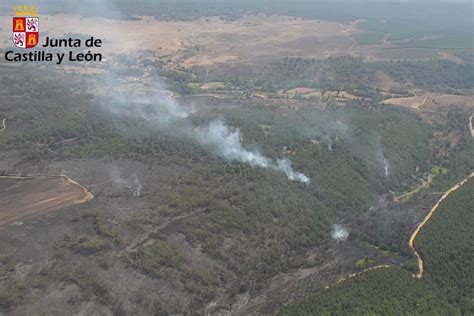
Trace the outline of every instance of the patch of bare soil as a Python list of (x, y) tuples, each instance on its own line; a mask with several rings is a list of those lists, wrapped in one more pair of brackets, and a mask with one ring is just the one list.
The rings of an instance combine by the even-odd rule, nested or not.
[(88, 190), (66, 176), (44, 177), (27, 177), (1, 176), (0, 181), (0, 228), (19, 220), (31, 216), (56, 210), (65, 207), (84, 203), (90, 201), (94, 197)]

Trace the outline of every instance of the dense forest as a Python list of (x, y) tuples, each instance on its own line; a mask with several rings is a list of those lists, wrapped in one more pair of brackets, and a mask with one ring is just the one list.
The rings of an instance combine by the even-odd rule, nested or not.
[(424, 261), (425, 269), (424, 282), (448, 300), (453, 306), (458, 306), (464, 314), (474, 313), (474, 305), (472, 299), (474, 295), (473, 279), (474, 271), (474, 260), (472, 254), (474, 247), (474, 233), (472, 228), (474, 224), (474, 207), (472, 200), (474, 193), (474, 182), (471, 178), (463, 187), (451, 194), (449, 198), (442, 203), (424, 229), (420, 232), (415, 244)]
[(451, 61), (439, 60), (413, 61), (389, 61), (367, 62), (361, 58), (346, 56), (338, 56), (322, 60), (311, 60), (300, 58), (286, 58), (270, 67), (268, 77), (274, 78), (280, 85), (289, 82), (288, 88), (295, 84), (295, 80), (312, 82), (314, 87), (318, 87), (354, 91), (368, 89), (375, 84), (380, 73), (386, 74), (396, 82), (405, 84), (411, 82), (417, 87), (433, 91), (474, 89), (473, 63), (457, 64)]
[(392, 267), (376, 269), (351, 278), (338, 284), (331, 286), (327, 289), (323, 289), (301, 301), (292, 303), (277, 313), (277, 315), (460, 315), (459, 310), (453, 307), (441, 296), (422, 284), (408, 272), (399, 268)]

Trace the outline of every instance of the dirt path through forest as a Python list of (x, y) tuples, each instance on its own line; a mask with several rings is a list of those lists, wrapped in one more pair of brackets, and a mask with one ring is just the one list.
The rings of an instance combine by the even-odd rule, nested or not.
[(417, 227), (411, 236), (409, 240), (409, 245), (410, 249), (412, 249), (415, 254), (417, 258), (418, 264), (418, 272), (416, 276), (419, 280), (423, 277), (424, 269), (423, 265), (423, 261), (420, 255), (414, 247), (414, 242), (417, 236), (421, 230), (427, 223), (431, 218), (440, 205), (449, 195), (457, 190), (465, 184), (468, 180), (474, 176), (474, 172), (467, 177), (463, 180), (459, 182), (443, 194), (441, 198), (438, 201), (432, 208), (428, 214), (425, 218)]
[[(385, 264), (381, 265), (379, 265), (367, 268), (359, 272), (354, 273), (350, 274), (345, 277), (341, 279), (332, 285), (336, 285), (349, 279), (360, 275), (364, 273), (378, 269), (385, 268), (390, 268), (390, 266)], [(325, 287), (327, 288), (331, 287), (329, 286)]]

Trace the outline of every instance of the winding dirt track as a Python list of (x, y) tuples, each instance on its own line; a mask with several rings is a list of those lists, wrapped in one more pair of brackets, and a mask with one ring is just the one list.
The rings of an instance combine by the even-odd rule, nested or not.
[(2, 121), (2, 129), (1, 127), (0, 131), (2, 131), (6, 129), (6, 119), (5, 117)]
[[(418, 225), (416, 229), (411, 236), (409, 242), (409, 246), (413, 251), (417, 257), (418, 265), (418, 274), (413, 276), (420, 279), (423, 277), (424, 270), (423, 265), (423, 261), (421, 257), (414, 247), (414, 242), (417, 236), (421, 230), (427, 223), (431, 218), (441, 203), (443, 201), (452, 193), (462, 187), (470, 178), (474, 177), (474, 171), (469, 176), (455, 185), (443, 194), (442, 196), (432, 208), (428, 214), (422, 222)], [(356, 273), (350, 274), (331, 285), (326, 286), (326, 290), (330, 287), (345, 281), (349, 279), (371, 271), (377, 269), (385, 268), (389, 268), (389, 265), (382, 264), (380, 265), (368, 268)]]
[(418, 264), (418, 272), (416, 276), (419, 280), (423, 277), (424, 269), (423, 265), (423, 261), (420, 255), (414, 247), (414, 242), (421, 229), (426, 225), (440, 205), (450, 194), (457, 190), (465, 184), (470, 178), (474, 177), (474, 171), (468, 177), (463, 180), (459, 182), (443, 194), (441, 198), (438, 201), (432, 208), (428, 214), (425, 218), (417, 227), (411, 236), (409, 240), (409, 245), (410, 249), (412, 249), (415, 254), (417, 258)]

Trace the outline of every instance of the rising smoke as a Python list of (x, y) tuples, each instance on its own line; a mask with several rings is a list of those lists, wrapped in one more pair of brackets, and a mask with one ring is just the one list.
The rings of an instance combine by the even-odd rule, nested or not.
[(325, 143), (328, 149), (331, 153), (335, 147), (335, 141), (342, 139), (346, 141), (353, 141), (352, 132), (347, 122), (350, 120), (350, 116), (346, 113), (342, 113), (338, 116), (343, 120), (338, 119), (334, 120), (332, 116), (329, 116), (322, 113), (306, 113), (305, 118), (311, 127), (305, 127), (300, 129), (300, 133), (310, 139), (315, 144)]
[(348, 238), (349, 234), (348, 230), (342, 226), (338, 224), (334, 224), (336, 225), (333, 225), (331, 235), (332, 239), (338, 241), (344, 241)]
[(285, 159), (275, 161), (262, 155), (258, 151), (245, 149), (242, 143), (240, 130), (229, 127), (221, 120), (217, 120), (205, 125), (195, 125), (188, 118), (189, 113), (182, 108), (178, 103), (171, 93), (165, 91), (151, 96), (122, 96), (115, 102), (113, 102), (114, 106), (109, 108), (112, 113), (125, 117), (138, 117), (149, 122), (158, 129), (169, 131), (173, 131), (173, 134), (193, 139), (202, 147), (215, 155), (228, 161), (234, 161), (246, 163), (253, 167), (268, 168), (284, 173), (289, 180), (309, 184), (310, 180), (307, 176), (299, 172), (294, 171), (289, 160)]
[[(289, 180), (310, 184), (310, 180), (307, 176), (292, 169), (291, 162), (286, 159), (275, 161), (263, 156), (257, 151), (251, 151), (244, 148), (241, 142), (239, 129), (233, 129), (225, 125), (223, 121), (216, 121), (204, 126), (196, 126), (188, 118), (189, 114), (196, 111), (193, 106), (187, 111), (177, 102), (172, 93), (165, 88), (156, 79), (155, 86), (155, 91), (159, 91), (153, 96), (115, 96), (114, 102), (108, 106), (109, 111), (117, 115), (129, 118), (139, 118), (152, 123), (155, 128), (172, 132), (176, 137), (185, 137), (193, 139), (204, 148), (216, 155), (228, 161), (236, 161), (250, 164), (252, 167), (269, 168), (285, 173)], [(105, 11), (105, 7), (116, 16), (126, 16), (113, 1), (98, 1), (86, 0), (86, 7), (99, 9)], [(120, 29), (122, 41), (133, 43), (136, 35), (125, 29)], [(104, 75), (104, 82), (121, 82), (120, 78), (110, 72), (108, 75)], [(70, 11), (82, 10), (84, 3), (76, 6), (74, 2), (68, 1), (66, 7)], [(114, 90), (118, 90), (116, 86)]]
[(140, 197), (141, 195), (142, 186), (140, 181), (136, 173), (132, 176), (134, 177), (133, 181), (134, 185), (134, 189), (133, 196), (136, 197)]
[(302, 173), (296, 172), (292, 169), (290, 160), (285, 159), (277, 160), (276, 164), (270, 159), (263, 156), (257, 151), (250, 151), (244, 148), (243, 147), (240, 140), (241, 138), (239, 129), (232, 130), (219, 120), (220, 121), (215, 121), (204, 127), (197, 127), (195, 135), (198, 142), (205, 148), (206, 148), (218, 156), (229, 161), (237, 161), (247, 163), (253, 167), (270, 168), (285, 173), (288, 178), (292, 181), (296, 181), (308, 184), (310, 183), (310, 179)]
[(384, 156), (383, 160), (384, 170), (385, 177), (388, 177), (390, 173), (390, 164), (386, 158)]
[(390, 175), (390, 163), (384, 153), (383, 147), (381, 144), (381, 137), (379, 137), (377, 138), (376, 147), (376, 157), (383, 167), (385, 177), (387, 177), (387, 179)]
[(268, 168), (272, 164), (271, 160), (263, 156), (257, 152), (253, 152), (245, 149), (242, 145), (240, 139), (241, 138), (239, 129), (232, 130), (221, 121), (215, 121), (204, 127), (197, 127), (196, 129), (197, 133), (194, 134), (198, 142), (205, 148), (211, 151), (220, 157), (230, 161), (238, 161), (247, 163), (254, 167)]
[(305, 175), (303, 173), (297, 172), (294, 171), (291, 166), (291, 162), (286, 159), (282, 159), (277, 161), (277, 169), (283, 171), (287, 176), (290, 180), (295, 181), (301, 182), (306, 184), (310, 184), (310, 179)]

